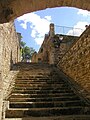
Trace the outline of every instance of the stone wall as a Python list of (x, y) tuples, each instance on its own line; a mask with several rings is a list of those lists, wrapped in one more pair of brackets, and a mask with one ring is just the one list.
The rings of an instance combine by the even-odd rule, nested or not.
[(34, 55), (34, 62), (46, 62), (50, 64), (57, 64), (58, 67), (65, 73), (70, 77), (71, 77), (74, 83), (78, 85), (81, 90), (79, 91), (83, 93), (81, 94), (87, 94), (87, 96), (85, 97), (89, 98), (88, 94), (90, 91), (90, 26), (85, 30), (80, 37), (68, 36), (63, 35), (63, 39), (58, 48), (54, 46), (53, 41), (54, 37), (59, 35), (54, 35), (53, 37), (49, 35), (46, 35), (42, 45), (38, 53)]
[(35, 53), (32, 57), (32, 62), (40, 62), (45, 63), (54, 64), (55, 60), (54, 54), (55, 52), (55, 48), (54, 50), (53, 44), (51, 40), (51, 37), (48, 35), (46, 35), (44, 39), (43, 43), (40, 48), (38, 53)]
[(1, 28), (0, 33), (0, 42), (1, 46), (0, 57), (1, 66), (0, 69), (2, 70), (0, 70), (2, 73), (2, 79), (4, 79), (8, 73), (8, 70), (9, 72), (11, 68), (12, 70), (12, 66), (13, 64), (18, 62), (19, 60), (20, 62), (20, 53), (19, 55), (20, 51), (20, 47), (19, 43), (18, 36), (15, 30), (14, 23), (12, 22), (8, 23), (5, 23), (1, 25), (0, 26), (0, 30)]
[[(71, 39), (70, 36), (67, 36), (68, 39), (65, 40), (63, 37), (64, 41), (63, 39), (62, 42), (61, 41), (60, 46), (56, 47), (55, 46), (53, 40), (55, 39), (57, 41), (54, 37), (55, 36), (52, 37), (48, 35), (44, 38), (43, 44), (42, 44), (40, 49), (39, 52), (34, 54), (32, 58), (32, 62), (42, 62), (52, 64), (57, 64), (62, 57), (64, 55), (71, 45), (72, 44)], [(73, 39), (73, 43), (77, 38), (77, 37), (71, 36)], [(69, 44), (68, 43), (69, 40), (69, 43), (71, 43), (71, 44)]]
[[(24, 14), (36, 11), (41, 10), (48, 8), (61, 7), (63, 6), (74, 7), (82, 9), (89, 10), (90, 12), (90, 1), (88, 0), (0, 0), (0, 23), (9, 22), (7, 21), (13, 20), (18, 17)], [(19, 8), (18, 6), (19, 4)]]
[[(15, 29), (14, 24), (15, 23), (12, 22), (8, 23), (0, 24), (0, 106), (1, 104), (0, 108), (0, 112), (1, 110), (1, 109), (3, 98), (4, 98), (6, 97), (3, 95), (7, 95), (4, 93), (6, 93), (11, 81), (11, 78), (12, 74), (10, 77), (9, 73), (10, 75), (10, 70), (12, 69), (12, 65), (15, 63), (19, 62), (20, 60), (20, 48), (18, 36)], [(9, 74), (9, 78), (8, 77)], [(7, 77), (8, 79), (6, 79)], [(0, 113), (1, 115), (1, 112)]]
[[(90, 93), (90, 25), (82, 34), (80, 37), (73, 45), (64, 56), (63, 56), (58, 64), (58, 67), (64, 71), (64, 73), (65, 73), (76, 81), (77, 84), (78, 82), (78, 86), (79, 85), (83, 88)], [(89, 97), (88, 95), (87, 97)]]
[(37, 62), (36, 57), (37, 59), (37, 52), (36, 52), (34, 53), (33, 54), (31, 60), (31, 62), (36, 63)]

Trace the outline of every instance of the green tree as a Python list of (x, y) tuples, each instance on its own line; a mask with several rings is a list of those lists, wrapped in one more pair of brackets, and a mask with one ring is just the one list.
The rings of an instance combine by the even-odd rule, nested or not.
[(24, 47), (25, 59), (31, 59), (31, 52), (29, 47), (27, 46)]
[(24, 48), (26, 44), (25, 42), (21, 41), (20, 44), (21, 48)]
[(26, 43), (22, 41), (20, 42), (21, 48), (22, 61), (26, 61), (28, 60), (26, 59), (31, 60), (32, 56), (35, 51), (32, 47), (30, 47), (26, 46)]

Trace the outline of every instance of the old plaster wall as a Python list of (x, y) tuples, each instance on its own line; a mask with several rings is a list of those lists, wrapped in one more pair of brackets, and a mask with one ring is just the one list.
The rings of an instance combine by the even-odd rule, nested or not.
[[(66, 74), (75, 80), (78, 84), (84, 88), (84, 90), (88, 91), (90, 94), (90, 26), (89, 26), (80, 37), (73, 45), (64, 56), (63, 56), (58, 64), (58, 67), (63, 70)], [(88, 95), (87, 97), (89, 97)]]
[[(0, 111), (2, 110), (1, 108), (3, 99), (7, 96), (4, 95), (8, 95), (4, 93), (6, 93), (11, 81), (11, 77), (13, 74), (11, 76), (8, 74), (11, 74), (10, 71), (12, 69), (12, 65), (17, 62), (20, 61), (20, 48), (19, 43), (18, 36), (15, 29), (14, 24), (14, 23), (12, 22), (8, 23), (0, 24)], [(8, 75), (9, 77), (7, 80)], [(1, 114), (0, 116), (1, 118)]]

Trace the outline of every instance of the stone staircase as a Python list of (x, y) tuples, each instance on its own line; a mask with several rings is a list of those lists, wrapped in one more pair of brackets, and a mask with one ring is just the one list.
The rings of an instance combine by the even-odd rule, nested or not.
[(5, 120), (90, 120), (90, 107), (86, 102), (85, 100), (80, 97), (75, 93), (70, 85), (69, 85), (67, 80), (63, 79), (63, 77), (58, 74), (55, 70), (52, 69), (56, 68), (47, 64), (43, 64), (39, 63), (38, 64), (32, 63), (19, 63), (13, 67), (15, 68), (13, 69), (17, 69), (20, 71), (19, 72), (16, 79), (15, 78), (15, 83), (11, 94), (7, 101), (9, 101), (8, 104), (9, 107), (6, 109), (5, 116)]

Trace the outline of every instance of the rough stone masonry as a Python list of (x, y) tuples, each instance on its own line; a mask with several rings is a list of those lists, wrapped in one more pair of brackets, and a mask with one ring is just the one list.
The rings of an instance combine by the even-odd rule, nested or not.
[[(0, 117), (2, 116), (1, 114), (3, 99), (6, 96), (4, 96), (6, 91), (7, 94), (7, 90), (9, 86), (11, 81), (11, 78), (12, 74), (11, 76), (8, 74), (11, 74), (10, 71), (12, 67), (13, 64), (19, 62), (20, 60), (20, 47), (19, 43), (20, 43), (18, 34), (16, 32), (13, 21), (12, 21), (8, 23), (0, 24)], [(7, 80), (6, 78), (9, 76), (9, 77)]]
[[(90, 1), (88, 0), (35, 0), (37, 1), (33, 0), (27, 0), (29, 1), (23, 0), (0, 0), (0, 23), (3, 23), (8, 22), (12, 20), (13, 20), (19, 16), (23, 15), (23, 14), (35, 11), (42, 10), (48, 8), (61, 7), (63, 6), (74, 7), (86, 10), (89, 10), (90, 12)], [(19, 4), (19, 8), (18, 6)]]
[[(64, 56), (63, 56), (58, 64), (58, 67), (63, 70), (66, 74), (75, 80), (78, 84), (84, 88), (84, 90), (86, 90), (88, 94), (89, 92), (90, 94), (90, 26), (88, 26), (88, 28), (84, 31), (80, 37), (72, 46)], [(90, 99), (90, 95), (89, 97), (87, 93), (87, 95), (86, 97), (89, 99)]]

